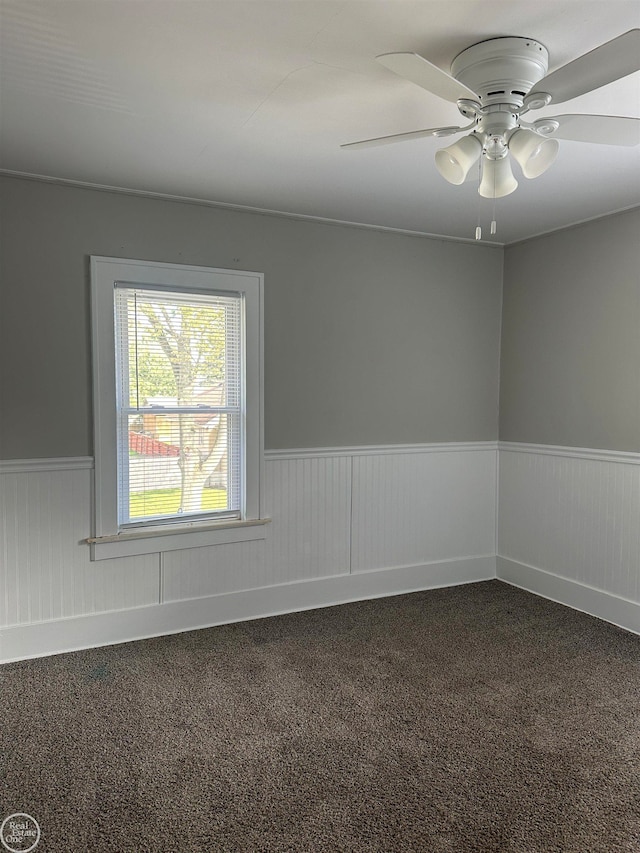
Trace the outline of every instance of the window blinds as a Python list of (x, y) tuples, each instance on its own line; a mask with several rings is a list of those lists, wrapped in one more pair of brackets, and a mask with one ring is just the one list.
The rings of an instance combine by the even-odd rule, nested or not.
[(122, 285), (115, 286), (116, 372), (118, 463), (118, 524), (128, 526), (209, 516), (239, 518), (242, 505), (243, 394), (242, 297), (226, 294), (183, 292)]

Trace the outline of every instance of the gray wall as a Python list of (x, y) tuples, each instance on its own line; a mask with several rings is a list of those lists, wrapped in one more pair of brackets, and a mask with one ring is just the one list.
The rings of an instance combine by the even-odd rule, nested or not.
[(0, 259), (0, 458), (83, 456), (92, 453), (91, 422), (88, 258), (91, 254), (262, 271), (265, 275), (265, 447), (285, 448), (497, 439), (502, 253), (500, 249), (297, 220), (5, 177), (0, 179), (2, 241)]
[(627, 212), (513, 246), (505, 251), (500, 410), (500, 440), (640, 452), (640, 209)]

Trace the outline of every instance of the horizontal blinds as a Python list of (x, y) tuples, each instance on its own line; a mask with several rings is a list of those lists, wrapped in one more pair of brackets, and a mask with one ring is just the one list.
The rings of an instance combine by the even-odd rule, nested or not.
[(173, 292), (166, 290), (115, 286), (116, 365), (118, 421), (119, 524), (128, 525), (209, 516), (238, 517), (241, 507), (243, 362), (242, 355), (242, 301), (239, 295)]

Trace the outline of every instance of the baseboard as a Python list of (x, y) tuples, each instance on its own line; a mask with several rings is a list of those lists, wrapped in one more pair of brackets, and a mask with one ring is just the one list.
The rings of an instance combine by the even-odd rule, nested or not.
[(640, 604), (607, 592), (507, 558), (497, 557), (496, 574), (498, 579), (533, 593), (591, 615), (640, 635)]
[(337, 605), (360, 600), (391, 596), (428, 589), (495, 579), (495, 556), (482, 556), (427, 564), (340, 575), (200, 598), (6, 628), (0, 631), (0, 664), (15, 661), (149, 638), (218, 625)]

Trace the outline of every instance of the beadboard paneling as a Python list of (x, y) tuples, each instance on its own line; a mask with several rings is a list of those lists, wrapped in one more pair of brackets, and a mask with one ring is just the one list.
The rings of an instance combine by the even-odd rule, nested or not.
[(265, 497), (266, 513), (272, 520), (262, 541), (232, 544), (170, 552), (163, 555), (163, 601), (167, 602), (269, 586), (293, 581), (308, 580), (349, 572), (350, 548), (351, 460), (347, 457), (304, 458), (268, 460), (265, 465), (266, 490)]
[(452, 447), (438, 451), (360, 456), (353, 458), (353, 511), (352, 568), (354, 572), (456, 559), (472, 556), (495, 555), (495, 517), (496, 449), (471, 449), (463, 446), (460, 450)]
[(500, 450), (499, 481), (499, 525), (498, 554), (502, 557), (635, 602), (640, 601), (640, 456), (567, 449), (565, 455), (560, 448), (521, 447), (512, 446)]
[(159, 591), (159, 556), (155, 555), (107, 561), (101, 565), (90, 561), (89, 548), (83, 541), (91, 529), (91, 470), (72, 464), (68, 471), (55, 466), (50, 469), (7, 472), (0, 474), (0, 625), (7, 626), (33, 623), (157, 603)]
[[(91, 563), (84, 539), (90, 529), (91, 460), (52, 460), (24, 460), (0, 465), (0, 623), (10, 659), (88, 646), (278, 612), (495, 576), (496, 445), (490, 443), (282, 451), (266, 455), (266, 509), (272, 520), (265, 540)], [(635, 630), (639, 624), (634, 603), (640, 600), (640, 455), (581, 449), (500, 444), (498, 577)]]
[(25, 625), (106, 611), (205, 597), (399, 566), (417, 566), (494, 554), (495, 444), (383, 448), (342, 448), (333, 455), (327, 450), (275, 454), (265, 462), (265, 505), (271, 519), (265, 540), (183, 550), (154, 555), (90, 562), (88, 547), (82, 542), (90, 530), (91, 468), (72, 459), (69, 470), (64, 470), (63, 459), (47, 466), (41, 459), (36, 466), (24, 461), (0, 472), (2, 526), (2, 578), (0, 582), (0, 617), (3, 625)]

